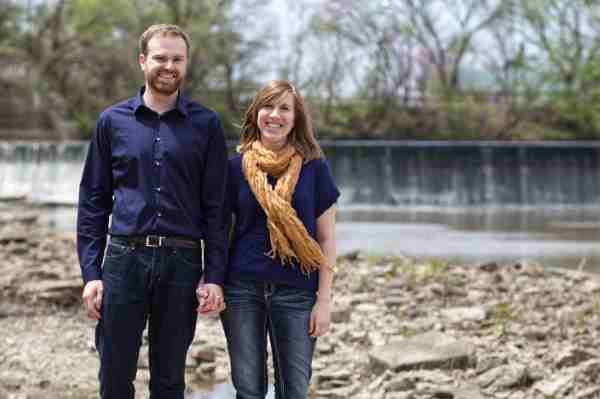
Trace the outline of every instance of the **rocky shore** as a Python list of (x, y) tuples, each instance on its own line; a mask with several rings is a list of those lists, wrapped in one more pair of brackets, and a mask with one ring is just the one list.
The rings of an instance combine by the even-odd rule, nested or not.
[[(549, 269), (533, 262), (502, 264), (489, 262), (473, 265), (450, 264), (440, 260), (422, 261), (397, 257), (377, 257), (358, 252), (338, 258), (339, 273), (336, 278), (331, 333), (317, 342), (311, 398), (352, 398), (377, 399), (446, 398), (452, 399), (507, 398), (600, 398), (600, 276), (573, 270)], [(93, 322), (86, 319), (79, 300), (82, 287), (73, 236), (50, 234), (31, 224), (4, 223), (0, 228), (0, 399), (73, 398), (96, 398), (98, 361), (93, 342)], [(229, 374), (225, 342), (218, 319), (200, 319), (195, 340), (188, 358), (188, 388), (190, 393), (209, 390), (214, 384), (227, 381)], [(146, 396), (145, 386), (148, 379), (146, 352), (143, 346), (137, 381), (139, 399)]]

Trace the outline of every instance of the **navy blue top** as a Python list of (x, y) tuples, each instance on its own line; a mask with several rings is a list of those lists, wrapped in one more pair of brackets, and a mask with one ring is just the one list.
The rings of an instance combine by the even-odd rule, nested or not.
[[(271, 250), (270, 240), (266, 222), (266, 215), (249, 187), (242, 170), (242, 155), (238, 155), (229, 160), (229, 165), (226, 201), (226, 213), (235, 215), (235, 227), (229, 254), (229, 259), (226, 277), (226, 282), (237, 279), (285, 284), (300, 288), (314, 291), (318, 290), (318, 271), (313, 273), (307, 278), (296, 263), (293, 267), (289, 265), (282, 265), (278, 258), (273, 259), (265, 254)], [(316, 240), (317, 226), (317, 219), (337, 201), (339, 194), (327, 162), (323, 159), (315, 159), (304, 164), (292, 197), (292, 206), (296, 210), (298, 218), (302, 221), (311, 237)], [(277, 181), (269, 175), (269, 181), (273, 186)]]
[[(222, 219), (227, 167), (227, 152), (221, 123), (216, 113), (183, 96), (179, 95), (174, 109), (160, 115), (143, 104), (143, 87), (137, 96), (110, 107), (99, 116), (89, 148), (79, 189), (79, 201), (77, 221), (77, 246), (84, 282), (101, 278), (101, 269), (108, 231), (111, 235), (138, 236), (153, 234), (168, 236), (177, 236), (206, 241), (205, 282), (223, 284), (226, 258), (226, 243), (224, 239)], [(112, 213), (110, 232), (107, 224)]]

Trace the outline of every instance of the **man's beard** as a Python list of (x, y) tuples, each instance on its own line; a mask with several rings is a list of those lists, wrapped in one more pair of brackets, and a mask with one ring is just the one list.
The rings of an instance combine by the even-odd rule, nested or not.
[(159, 74), (166, 74), (170, 73), (163, 70), (157, 70), (146, 74), (146, 79), (148, 83), (152, 90), (156, 92), (164, 95), (169, 96), (175, 93), (183, 84), (183, 78), (177, 73), (173, 73), (174, 79), (166, 81), (166, 80), (160, 78)]

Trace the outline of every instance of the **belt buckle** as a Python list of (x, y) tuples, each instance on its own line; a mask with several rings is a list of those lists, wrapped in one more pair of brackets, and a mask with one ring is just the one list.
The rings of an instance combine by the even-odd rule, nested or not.
[(154, 235), (148, 235), (147, 237), (146, 235), (145, 246), (147, 247), (151, 247), (155, 248), (162, 247), (163, 243), (163, 239), (166, 237)]

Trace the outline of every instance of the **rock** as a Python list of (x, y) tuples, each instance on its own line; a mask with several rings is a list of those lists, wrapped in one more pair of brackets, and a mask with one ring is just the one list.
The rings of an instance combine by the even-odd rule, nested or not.
[(189, 353), (191, 357), (197, 364), (215, 362), (215, 349), (212, 345), (208, 344), (203, 344), (205, 345), (194, 346), (190, 349)]
[[(547, 397), (585, 399), (600, 396), (600, 351), (594, 347), (600, 339), (600, 316), (596, 310), (595, 298), (599, 293), (598, 278), (585, 272), (549, 269), (524, 264), (500, 266), (493, 261), (479, 267), (448, 265), (442, 274), (433, 273), (430, 265), (414, 263), (401, 268), (393, 258), (382, 257), (375, 262), (362, 253), (354, 262), (340, 256), (340, 269), (335, 282), (337, 295), (333, 297), (331, 331), (317, 341), (310, 398), (388, 399), (480, 399), (486, 394), (492, 399), (539, 399)], [(49, 397), (59, 392), (82, 392), (81, 397), (92, 397), (95, 392), (98, 358), (93, 346), (93, 323), (86, 319), (80, 308), (81, 282), (74, 241), (54, 236), (45, 238), (28, 232), (0, 247), (0, 338), (0, 386), (10, 395), (23, 394), (36, 399), (42, 389)], [(191, 389), (230, 379), (230, 373), (226, 345), (219, 320), (200, 318), (196, 337), (187, 357), (187, 372)], [(77, 329), (54, 333), (59, 326), (54, 323), (34, 323), (39, 314), (49, 315), (47, 320), (58, 320), (53, 316), (56, 311), (69, 313), (60, 323), (78, 321)], [(148, 379), (147, 348), (144, 344), (139, 361), (140, 369), (135, 384), (144, 393)], [(497, 309), (493, 316), (487, 309)]]
[(352, 397), (359, 390), (359, 386), (355, 384), (356, 385), (352, 385), (338, 388), (328, 389), (318, 389), (316, 393), (316, 397), (321, 398), (342, 399), (346, 399)]
[(140, 348), (140, 351), (138, 357), (138, 368), (143, 369), (148, 369), (149, 367), (149, 355), (148, 357), (149, 351), (148, 346), (144, 345)]
[(562, 368), (575, 366), (584, 361), (594, 358), (593, 354), (589, 352), (578, 348), (573, 346), (569, 346), (565, 348), (557, 355), (555, 363), (557, 368)]
[(372, 380), (368, 385), (367, 387), (367, 391), (372, 392), (379, 390), (382, 386), (384, 382), (388, 380), (390, 377), (394, 375), (394, 373), (388, 370), (386, 370), (386, 371), (377, 377)]
[(526, 385), (529, 380), (528, 371), (526, 366), (519, 364), (510, 364), (497, 367), (492, 369), (479, 376), (478, 381), (479, 385), (484, 388), (493, 387), (500, 390), (520, 386)]
[(360, 303), (354, 307), (354, 311), (358, 313), (363, 313), (374, 314), (379, 312), (380, 310), (379, 306), (373, 303)]
[(466, 367), (469, 363), (472, 353), (471, 346), (468, 342), (456, 339), (450, 336), (436, 332), (431, 332), (373, 348), (369, 353), (371, 362), (376, 369), (385, 370), (387, 369), (395, 371), (413, 369), (420, 369), (443, 368), (453, 369)]
[(384, 303), (387, 307), (391, 308), (398, 307), (405, 305), (407, 301), (404, 297), (396, 296), (386, 296), (386, 298), (384, 298)]
[(476, 268), (482, 271), (489, 272), (493, 272), (498, 271), (499, 267), (498, 263), (491, 261), (493, 262), (483, 262), (475, 265)]
[(572, 373), (565, 373), (567, 374), (558, 375), (542, 381), (537, 382), (534, 386), (534, 390), (538, 391), (547, 397), (557, 397), (558, 395), (571, 389), (574, 383), (575, 379), (575, 375)]
[(398, 290), (404, 292), (406, 292), (406, 279), (403, 277), (396, 277), (392, 279), (387, 282), (386, 287), (386, 291), (394, 290)]
[(320, 382), (335, 380), (343, 380), (348, 381), (352, 378), (353, 374), (351, 370), (345, 369), (339, 369), (335, 370), (327, 370), (319, 374), (318, 378)]
[(3, 387), (10, 390), (17, 390), (26, 384), (27, 381), (26, 376), (21, 373), (13, 371), (7, 371), (0, 372), (0, 382)]
[(329, 380), (323, 381), (318, 380), (319, 385), (321, 389), (328, 389), (344, 387), (348, 386), (348, 380), (342, 380), (333, 379)]
[(81, 301), (81, 294), (83, 287), (81, 278), (75, 278), (77, 279), (63, 280), (52, 280), (34, 281), (24, 284), (20, 287), (18, 292), (20, 296), (28, 297), (29, 296), (38, 300), (43, 300), (47, 302), (68, 305), (78, 303)]
[(580, 287), (581, 291), (588, 294), (592, 294), (600, 292), (600, 281), (599, 281), (595, 279), (593, 280), (586, 280)]
[(214, 372), (214, 381), (221, 382), (226, 381), (229, 379), (230, 373), (229, 369), (227, 366), (223, 365), (217, 365), (217, 366)]
[(440, 387), (433, 390), (432, 395), (435, 398), (461, 399), (484, 399), (483, 395), (479, 389), (471, 387), (465, 388)]
[(393, 378), (385, 384), (385, 392), (395, 392), (408, 391), (415, 388), (415, 383), (414, 379), (409, 376), (405, 375), (400, 375)]
[(480, 306), (475, 306), (471, 307), (458, 307), (443, 309), (441, 311), (442, 316), (448, 319), (453, 323), (459, 323), (463, 321), (481, 321), (487, 319), (487, 312), (485, 308)]
[(506, 356), (500, 356), (495, 354), (493, 355), (484, 355), (477, 359), (476, 372), (477, 374), (481, 374), (487, 371), (507, 364), (507, 360)]
[(529, 339), (541, 341), (547, 339), (549, 335), (548, 329), (547, 327), (535, 326), (529, 326), (524, 328), (521, 332), (521, 334), (525, 337)]
[(600, 381), (596, 380), (600, 378), (600, 359), (592, 359), (579, 364), (577, 368), (578, 373), (585, 376), (593, 381), (600, 382)]
[(443, 372), (439, 370), (413, 370), (406, 373), (411, 376), (417, 381), (421, 381), (428, 382), (436, 384), (448, 384), (452, 383), (454, 379), (450, 376)]
[(360, 259), (364, 259), (364, 254), (363, 252), (359, 250), (354, 250), (356, 251), (351, 251), (344, 254), (339, 257), (338, 258), (338, 262), (346, 260), (344, 261), (354, 262)]
[(446, 295), (447, 290), (445, 286), (443, 284), (439, 283), (432, 283), (423, 288), (423, 292), (425, 292), (429, 294), (429, 296), (442, 296)]
[(487, 289), (482, 290), (480, 289), (470, 289), (467, 293), (467, 295), (469, 302), (474, 303), (481, 303), (488, 295)]
[(355, 306), (361, 304), (371, 305), (373, 301), (372, 302), (372, 297), (370, 293), (357, 293), (352, 296), (350, 300), (350, 306)]
[(341, 299), (334, 300), (331, 312), (331, 323), (345, 323), (349, 321), (352, 310), (350, 298), (345, 298)]
[(485, 398), (479, 389), (474, 387), (467, 387), (463, 388), (454, 389), (450, 390), (453, 399), (485, 399)]
[(543, 266), (539, 263), (535, 261), (526, 259), (528, 260), (523, 260), (513, 265), (513, 269), (522, 274), (526, 275), (530, 277), (535, 277), (535, 278), (544, 276), (545, 270)]
[(592, 399), (596, 398), (600, 396), (600, 386), (595, 386), (584, 390), (580, 392), (575, 394), (575, 399)]
[(214, 378), (215, 371), (217, 366), (213, 363), (202, 363), (202, 364), (198, 366), (195, 370), (196, 378), (200, 378), (204, 381), (212, 381)]
[(330, 354), (334, 351), (333, 346), (330, 342), (318, 342), (316, 345), (316, 350), (317, 350), (319, 354)]

